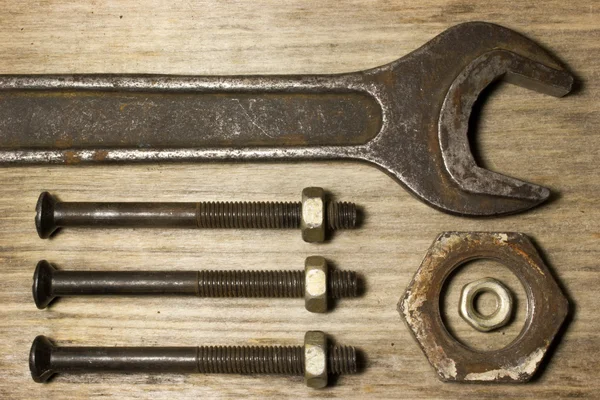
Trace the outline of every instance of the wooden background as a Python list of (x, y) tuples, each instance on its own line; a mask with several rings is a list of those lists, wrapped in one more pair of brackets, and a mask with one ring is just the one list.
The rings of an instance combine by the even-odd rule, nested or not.
[[(578, 76), (578, 89), (565, 99), (555, 99), (502, 83), (481, 109), (476, 144), (485, 167), (550, 187), (555, 195), (550, 203), (521, 215), (485, 220), (452, 217), (420, 203), (384, 174), (370, 166), (351, 163), (254, 164), (197, 164), (126, 166), (0, 168), (0, 260), (2, 268), (0, 283), (0, 398), (143, 398), (166, 399), (227, 398), (437, 398), (598, 397), (600, 359), (598, 258), (600, 240), (599, 175), (600, 4), (584, 0), (524, 1), (275, 1), (12, 1), (0, 0), (0, 73), (164, 73), (181, 74), (332, 73), (370, 68), (399, 58), (457, 22), (481, 19), (510, 27), (541, 43), (560, 58)], [(396, 310), (396, 304), (436, 234), (446, 230), (522, 231), (533, 237), (570, 297), (573, 317), (542, 373), (528, 385), (468, 385), (440, 383)], [(30, 379), (27, 360), (32, 339), (45, 333), (61, 345), (181, 345), (224, 344), (239, 345), (300, 344), (305, 330), (324, 329), (341, 343), (358, 346), (369, 357), (364, 373), (339, 379), (336, 385), (320, 392), (305, 388), (301, 377), (155, 374), (119, 375), (61, 375), (45, 386)], [(304, 244), (298, 231), (66, 230), (49, 241), (38, 240), (33, 223), (35, 202), (41, 190), (49, 190), (65, 200), (139, 200), (194, 201), (227, 199), (246, 200), (297, 200), (304, 186), (323, 186), (339, 198), (362, 205), (367, 218), (361, 230), (339, 233), (329, 244)], [(64, 269), (142, 270), (215, 268), (301, 269), (306, 255), (326, 255), (337, 267), (357, 270), (366, 277), (368, 289), (362, 299), (342, 301), (329, 315), (313, 315), (304, 310), (302, 300), (231, 300), (187, 298), (74, 298), (58, 300), (49, 310), (37, 311), (31, 297), (31, 278), (36, 262), (45, 258)], [(486, 275), (503, 278), (520, 297), (523, 289), (503, 267), (480, 261), (463, 269), (447, 296), (448, 317), (457, 337), (481, 349), (507, 344), (521, 328), (523, 309), (510, 326), (494, 334), (476, 333), (456, 316), (457, 284)]]

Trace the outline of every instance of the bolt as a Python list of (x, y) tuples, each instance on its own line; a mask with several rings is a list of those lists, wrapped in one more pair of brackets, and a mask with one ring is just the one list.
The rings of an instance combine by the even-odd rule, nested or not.
[[(61, 347), (53, 345), (47, 337), (40, 335), (35, 338), (30, 351), (29, 366), (33, 380), (38, 383), (45, 382), (55, 373), (71, 372), (78, 373), (107, 372), (114, 373), (139, 372), (253, 374), (305, 375), (306, 384), (310, 387), (319, 388), (327, 386), (327, 375), (353, 374), (357, 372), (357, 350), (350, 346), (320, 346), (321, 343), (327, 343), (326, 335), (319, 331), (310, 331), (306, 333), (304, 346), (212, 346), (190, 347)], [(325, 375), (315, 383), (315, 373)]]
[[(328, 269), (324, 257), (313, 256), (307, 258), (305, 271), (298, 270), (260, 271), (247, 270), (221, 271), (210, 270), (194, 271), (60, 271), (45, 259), (39, 262), (34, 273), (32, 290), (35, 303), (39, 309), (45, 309), (55, 297), (62, 296), (126, 294), (145, 295), (194, 295), (200, 297), (254, 297), (305, 298), (305, 304), (308, 311), (322, 313), (327, 311), (327, 298), (357, 297), (358, 293), (358, 278), (355, 272)], [(310, 273), (316, 266), (324, 266), (324, 277)], [(320, 284), (324, 285), (320, 299), (315, 290)]]
[(301, 202), (201, 202), (197, 203), (119, 202), (62, 202), (48, 192), (43, 192), (37, 201), (35, 222), (39, 238), (46, 239), (59, 228), (66, 227), (149, 227), (172, 228), (198, 228), (202, 229), (223, 228), (287, 229), (302, 228), (303, 239), (308, 242), (321, 242), (325, 240), (325, 230), (351, 229), (356, 226), (357, 212), (354, 203), (324, 201), (323, 188), (304, 188)]

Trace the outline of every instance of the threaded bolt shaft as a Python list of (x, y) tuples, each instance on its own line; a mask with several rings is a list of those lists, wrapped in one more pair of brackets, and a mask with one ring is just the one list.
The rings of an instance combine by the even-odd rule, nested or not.
[(212, 346), (190, 347), (61, 347), (53, 345), (44, 335), (36, 337), (30, 350), (29, 365), (32, 377), (35, 382), (46, 382), (54, 373), (69, 372), (109, 372), (113, 373), (132, 372), (172, 372), (234, 374), (265, 374), (304, 375), (310, 387), (320, 387), (309, 381), (315, 376), (307, 368), (307, 357), (313, 357), (315, 351), (321, 352), (321, 357), (317, 356), (317, 362), (324, 362), (321, 370), (328, 374), (352, 374), (357, 372), (358, 366), (356, 348), (349, 346), (328, 346), (325, 333), (317, 331), (306, 333), (304, 346)]
[[(302, 215), (302, 204), (298, 202), (201, 202), (197, 204), (196, 219), (198, 228), (209, 229), (235, 228), (240, 229), (292, 229), (300, 227)], [(330, 230), (351, 229), (356, 226), (356, 207), (354, 203), (342, 202), (330, 202), (326, 204), (327, 222)]]
[[(210, 346), (198, 348), (198, 368), (200, 373), (247, 374), (268, 374), (301, 375), (305, 373), (305, 365), (304, 348), (300, 346), (285, 347), (281, 346)], [(327, 359), (329, 373), (337, 375), (356, 373), (357, 369), (356, 351), (354, 347), (348, 346), (330, 346)]]
[[(198, 273), (198, 292), (200, 297), (249, 297), (296, 298), (304, 297), (305, 292), (305, 271), (280, 270), (274, 271), (238, 270), (228, 271), (203, 270)], [(358, 290), (358, 279), (356, 273), (351, 271), (330, 270), (328, 284), (328, 291), (331, 298), (356, 297)]]
[(291, 202), (201, 202), (197, 204), (197, 210), (196, 215), (198, 228), (208, 229), (213, 228), (219, 229), (226, 228), (249, 229), (292, 229), (300, 227), (301, 215), (301, 203)]
[[(41, 193), (36, 208), (36, 227), (40, 238), (47, 238), (60, 227), (149, 227), (172, 228), (223, 229), (303, 229), (303, 238), (307, 241), (323, 241), (325, 230), (353, 229), (357, 223), (357, 210), (354, 203), (340, 202), (326, 202), (321, 188), (306, 188), (319, 190), (310, 193), (322, 194), (311, 205), (311, 212), (303, 214), (303, 202), (209, 202), (187, 203), (129, 202), (61, 202), (47, 192)], [(304, 230), (312, 230), (311, 234), (305, 235)], [(323, 232), (315, 237), (314, 230)], [(314, 209), (314, 204), (318, 204), (320, 208)], [(304, 218), (310, 218), (309, 224)]]

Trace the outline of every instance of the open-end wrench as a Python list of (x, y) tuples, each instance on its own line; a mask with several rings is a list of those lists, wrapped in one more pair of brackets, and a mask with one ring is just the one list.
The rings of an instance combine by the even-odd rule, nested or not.
[(471, 109), (480, 92), (493, 81), (500, 79), (556, 97), (564, 96), (572, 89), (573, 77), (537, 44), (511, 30), (489, 23), (476, 22), (461, 24), (449, 29), (409, 55), (383, 66), (360, 72), (331, 75), (295, 76), (142, 76), (138, 75), (0, 76), (0, 164), (160, 161), (251, 160), (361, 160), (376, 165), (406, 187), (421, 200), (441, 210), (455, 214), (480, 216), (513, 213), (535, 206), (549, 197), (548, 189), (489, 171), (477, 166), (470, 150), (467, 134)]

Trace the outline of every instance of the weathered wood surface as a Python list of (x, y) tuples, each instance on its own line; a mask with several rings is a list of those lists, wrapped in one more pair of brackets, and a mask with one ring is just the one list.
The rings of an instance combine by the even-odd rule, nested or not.
[[(125, 398), (427, 398), (598, 397), (600, 361), (599, 287), (600, 199), (599, 161), (600, 7), (595, 1), (418, 1), (195, 2), (191, 1), (22, 2), (0, 1), (0, 73), (180, 73), (187, 74), (330, 73), (363, 69), (389, 62), (415, 49), (451, 25), (472, 19), (496, 22), (526, 34), (558, 55), (578, 77), (579, 87), (573, 95), (559, 100), (501, 84), (481, 109), (477, 134), (480, 157), (489, 168), (551, 187), (555, 196), (549, 204), (522, 215), (486, 220), (460, 218), (442, 214), (416, 200), (384, 174), (370, 166), (353, 163), (256, 164), (207, 164), (71, 167), (0, 168), (0, 260), (2, 268), (0, 283), (0, 397), (6, 399), (29, 398), (57, 399), (114, 397)], [(522, 231), (533, 237), (571, 298), (573, 318), (543, 371), (531, 384), (498, 386), (445, 384), (438, 380), (396, 310), (397, 302), (437, 233), (446, 230), (491, 230)], [(298, 344), (308, 329), (321, 329), (333, 335), (339, 342), (359, 347), (369, 356), (366, 370), (360, 375), (340, 378), (337, 385), (320, 392), (307, 389), (300, 378), (257, 376), (197, 375), (61, 375), (45, 386), (32, 382), (26, 361), (33, 337), (43, 333), (63, 345), (111, 345)], [(362, 299), (342, 301), (329, 315), (312, 315), (304, 310), (302, 300), (233, 300), (182, 298), (72, 298), (57, 301), (49, 310), (37, 311), (31, 298), (31, 278), (36, 262), (44, 257), (64, 269), (167, 269), (302, 268), (305, 256), (321, 253), (341, 268), (354, 269), (365, 275), (369, 288)], [(323, 186), (340, 198), (363, 205), (367, 217), (361, 230), (341, 233), (330, 243), (315, 246), (302, 242), (298, 231), (68, 230), (48, 241), (38, 240), (33, 223), (35, 201), (42, 190), (49, 190), (66, 200), (159, 200), (168, 201), (297, 199), (303, 186)], [(507, 343), (519, 330), (521, 309), (512, 325), (496, 334), (477, 334), (455, 315), (456, 288), (450, 291), (449, 319), (460, 338), (481, 348)], [(518, 286), (501, 267), (480, 262), (458, 276), (462, 282), (477, 276), (496, 276)]]

